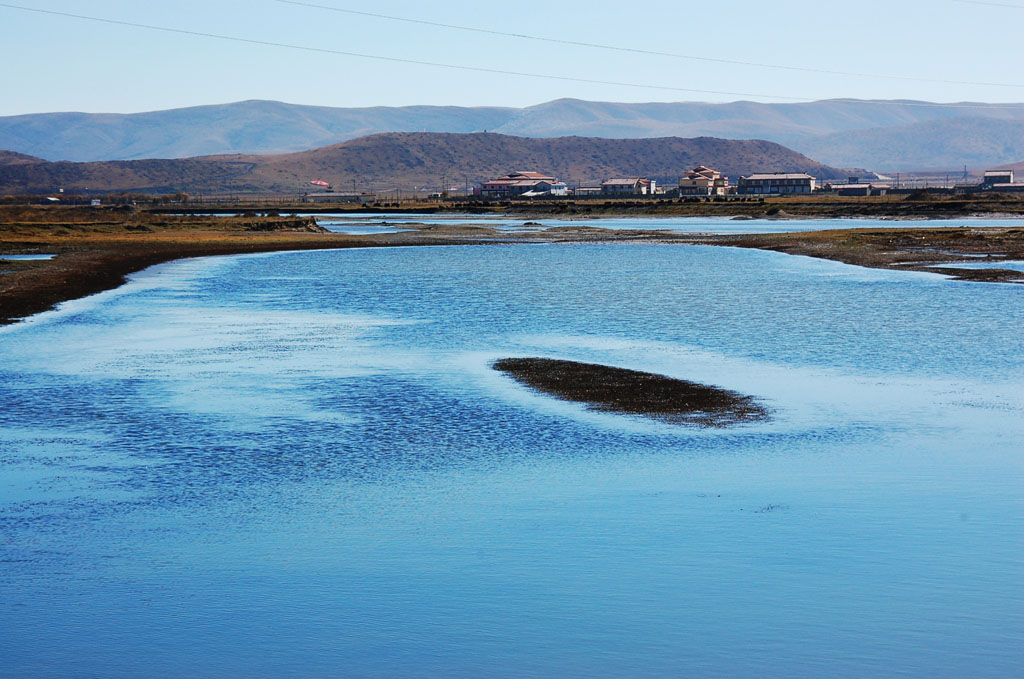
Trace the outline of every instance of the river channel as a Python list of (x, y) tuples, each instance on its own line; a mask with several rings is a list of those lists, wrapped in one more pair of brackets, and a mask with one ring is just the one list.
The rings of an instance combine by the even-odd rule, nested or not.
[[(678, 245), (547, 244), (355, 249), (178, 260), (145, 270), (119, 289), (73, 302), (0, 331), (0, 674), (4, 677), (439, 677), (1021, 676), (1024, 659), (1024, 286), (961, 282), (926, 273), (874, 270), (764, 251)], [(599, 411), (531, 391), (490, 366), (504, 357), (550, 357), (670, 375), (754, 396), (771, 411), (769, 420), (712, 430)]]

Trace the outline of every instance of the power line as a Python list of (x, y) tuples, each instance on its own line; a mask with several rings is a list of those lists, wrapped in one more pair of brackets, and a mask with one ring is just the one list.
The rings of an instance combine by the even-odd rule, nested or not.
[(339, 50), (218, 34), (139, 23), (22, 6), (5, 3), (0, 3), (0, 7), (109, 24), (193, 36), (318, 53), (378, 60), (399, 63), (428, 66), (501, 75), (506, 75), (593, 84), (704, 94), (750, 97), (784, 99), (801, 102), (815, 101), (811, 98), (738, 92), (699, 89), (636, 83), (609, 81), (548, 74), (542, 74), (412, 59)]
[(1007, 8), (1024, 10), (1024, 5), (1015, 4), (998, 2), (993, 2), (978, 0), (952, 0), (961, 4), (967, 4)]
[[(804, 97), (711, 90), (626, 82), (611, 81), (547, 74), (542, 74), (507, 70), (361, 53), (226, 35), (125, 21), (23, 6), (0, 2), (0, 7), (42, 14), (170, 33), (301, 51), (384, 61), (498, 75), (505, 75), (559, 81), (677, 92), (788, 100), (795, 102), (813, 102), (818, 100)], [(928, 102), (875, 100), (874, 104), (915, 107), (998, 110), (1003, 109), (1017, 109), (1021, 107), (992, 104), (975, 104), (971, 103), (943, 104)], [(854, 100), (835, 99), (834, 101), (858, 101)]]
[[(819, 68), (745, 61), (658, 51), (627, 47), (547, 37), (409, 18), (319, 4), (297, 0), (275, 0), (279, 3), (327, 10), (342, 13), (441, 28), (573, 46), (695, 61), (831, 75), (962, 85), (1016, 88), (1024, 89), (1024, 85), (1018, 84), (997, 83), (926, 78), (914, 76), (833, 70)], [(997, 3), (974, 3), (978, 4), (999, 4)]]

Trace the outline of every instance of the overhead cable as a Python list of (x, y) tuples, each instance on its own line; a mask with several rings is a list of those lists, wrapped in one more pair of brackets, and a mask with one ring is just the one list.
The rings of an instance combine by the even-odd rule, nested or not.
[[(688, 88), (673, 86), (602, 80), (560, 75), (535, 73), (421, 60), (382, 55), (378, 55), (249, 38), (167, 27), (30, 7), (0, 2), (0, 7), (36, 13), (129, 27), (264, 46), (316, 53), (384, 61), (498, 75), (503, 75), (568, 82), (675, 92), (786, 100), (794, 102), (813, 102), (819, 99), (783, 95)], [(874, 100), (875, 104), (921, 107), (933, 107), (967, 109), (1017, 109), (1021, 107), (995, 104), (964, 103), (942, 104), (927, 102)], [(845, 101), (858, 102), (859, 100), (835, 99), (831, 101)]]
[(952, 80), (903, 75), (834, 70), (820, 68), (726, 59), (699, 55), (692, 55), (548, 37), (453, 24), (356, 10), (298, 0), (274, 0), (279, 3), (332, 11), (340, 13), (477, 33), (588, 48), (713, 63), (841, 76), (899, 80), (946, 84), (1014, 88), (1024, 89), (1024, 85), (1018, 84)]

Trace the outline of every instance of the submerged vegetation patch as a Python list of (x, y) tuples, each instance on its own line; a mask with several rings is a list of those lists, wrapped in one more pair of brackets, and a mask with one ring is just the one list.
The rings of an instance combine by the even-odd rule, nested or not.
[(564, 400), (584, 403), (593, 410), (642, 415), (669, 422), (706, 427), (723, 427), (735, 424), (768, 420), (768, 410), (752, 397), (716, 387), (655, 374), (608, 366), (545, 358), (505, 358), (492, 364), (495, 369), (506, 373), (524, 385)]

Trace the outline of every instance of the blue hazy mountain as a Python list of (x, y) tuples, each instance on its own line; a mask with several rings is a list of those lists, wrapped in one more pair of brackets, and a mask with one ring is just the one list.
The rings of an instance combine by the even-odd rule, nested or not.
[(0, 117), (0, 148), (53, 160), (91, 161), (190, 157), (217, 154), (268, 154), (307, 150), (381, 132), (489, 132), (531, 137), (583, 136), (608, 138), (713, 137), (729, 139), (762, 139), (782, 144), (834, 166), (889, 169), (977, 167), (1019, 161), (1022, 156), (1024, 104), (931, 104), (927, 102), (835, 100), (788, 104), (734, 103), (615, 103), (562, 99), (525, 108), (412, 106), (406, 107), (338, 108), (296, 105), (269, 101), (252, 101), (133, 114), (50, 113)]

